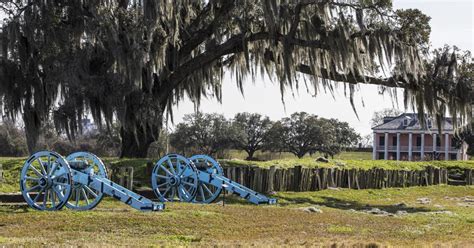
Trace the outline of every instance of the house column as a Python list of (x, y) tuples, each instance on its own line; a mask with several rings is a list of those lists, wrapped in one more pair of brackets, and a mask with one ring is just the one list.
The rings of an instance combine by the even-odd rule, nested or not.
[(445, 160), (449, 160), (449, 133), (445, 133)]
[(420, 160), (424, 160), (424, 135), (426, 134), (422, 133), (420, 134), (421, 138), (421, 142), (420, 153)]
[(432, 135), (433, 139), (433, 155), (436, 151), (437, 145), (437, 134), (435, 133)]
[(377, 159), (376, 155), (377, 151), (376, 153), (377, 149), (377, 143), (376, 134), (377, 133), (373, 132), (373, 160), (376, 160)]
[(397, 148), (396, 152), (397, 150), (396, 159), (397, 161), (400, 160), (400, 133), (397, 133)]
[(385, 135), (384, 148), (384, 159), (387, 160), (388, 160), (388, 135), (389, 135), (386, 131)]
[(412, 133), (409, 133), (409, 137), (408, 152), (408, 160), (411, 161), (412, 161)]

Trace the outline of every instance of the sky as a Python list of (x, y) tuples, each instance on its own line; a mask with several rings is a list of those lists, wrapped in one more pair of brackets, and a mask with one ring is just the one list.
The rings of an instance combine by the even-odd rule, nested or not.
[[(200, 111), (209, 113), (213, 112), (220, 113), (231, 119), (237, 112), (253, 112), (268, 116), (274, 121), (290, 115), (294, 112), (303, 111), (327, 118), (335, 118), (349, 123), (355, 130), (363, 135), (371, 133), (370, 119), (375, 111), (394, 107), (404, 111), (402, 96), (402, 91), (399, 90), (398, 106), (389, 95), (379, 95), (377, 86), (371, 85), (361, 85), (360, 90), (357, 94), (355, 103), (359, 119), (355, 114), (348, 99), (344, 95), (342, 84), (335, 95), (320, 93), (315, 97), (309, 95), (303, 85), (299, 91), (287, 92), (284, 97), (284, 104), (282, 103), (280, 90), (277, 82), (272, 83), (269, 79), (257, 78), (254, 82), (248, 79), (244, 87), (244, 96), (240, 93), (235, 82), (231, 76), (227, 75), (224, 79), (222, 93), (222, 104), (218, 103), (216, 99), (203, 99), (200, 106)], [(474, 34), (473, 25), (473, 0), (394, 0), (393, 4), (395, 9), (401, 9), (415, 8), (432, 17), (430, 23), (432, 30), (430, 39), (434, 48), (441, 47), (445, 44), (455, 45), (464, 50), (474, 51), (473, 39)], [(195, 108), (193, 103), (188, 99), (173, 108), (175, 124), (180, 122), (185, 114), (193, 113)], [(173, 124), (169, 123), (169, 128), (173, 128)]]

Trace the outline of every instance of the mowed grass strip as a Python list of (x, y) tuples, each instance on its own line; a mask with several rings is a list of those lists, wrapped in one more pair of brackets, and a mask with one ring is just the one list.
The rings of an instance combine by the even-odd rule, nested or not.
[[(52, 212), (39, 212), (29, 208), (7, 207), (0, 207), (0, 243), (6, 245), (19, 245), (26, 246), (43, 245), (134, 246), (179, 246), (198, 245), (202, 246), (217, 245), (271, 246), (280, 245), (294, 246), (343, 244), (348, 245), (363, 245), (372, 244), (401, 246), (452, 245), (466, 246), (474, 243), (474, 208), (462, 200), (474, 196), (474, 186), (433, 186), (400, 189), (364, 190), (350, 190), (346, 189), (299, 193), (291, 192), (283, 192), (276, 195), (280, 202), (277, 206), (255, 205), (248, 204), (236, 198), (230, 198), (225, 206), (218, 204), (205, 205), (181, 203), (167, 203), (165, 212), (140, 212), (107, 197), (95, 210), (78, 212), (67, 210)], [(375, 208), (392, 213), (402, 210), (408, 213), (403, 215), (387, 216), (372, 215), (363, 211)], [(321, 209), (323, 213), (311, 213), (301, 210), (309, 205)], [(423, 197), (428, 198), (432, 201), (428, 204), (421, 204), (416, 200)]]
[(384, 160), (356, 159), (330, 159), (328, 163), (322, 162), (317, 162), (315, 157), (304, 157), (300, 159), (296, 158), (291, 158), (266, 161), (250, 161), (234, 159), (226, 160), (220, 160), (222, 166), (255, 166), (264, 168), (268, 168), (272, 166), (279, 168), (289, 168), (297, 166), (300, 166), (308, 168), (334, 168), (332, 167), (351, 169), (359, 169), (366, 170), (376, 168), (395, 170), (422, 170), (429, 166), (441, 168), (449, 168), (474, 169), (474, 160), (462, 161), (406, 161)]

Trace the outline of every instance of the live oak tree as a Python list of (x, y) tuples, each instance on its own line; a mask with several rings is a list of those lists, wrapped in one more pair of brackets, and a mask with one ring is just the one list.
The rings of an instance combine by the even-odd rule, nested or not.
[(313, 154), (318, 152), (326, 156), (333, 156), (339, 153), (345, 148), (355, 145), (361, 137), (345, 122), (341, 122), (335, 119), (318, 118), (318, 116), (309, 114), (305, 112), (298, 112), (293, 114), (288, 118), (284, 118), (273, 125), (265, 139), (265, 150), (280, 152), (288, 152), (293, 154), (299, 158), (301, 158), (307, 154)]
[(313, 154), (320, 150), (324, 144), (329, 145), (330, 141), (329, 141), (332, 129), (328, 128), (328, 123), (319, 118), (315, 115), (311, 115), (305, 112), (297, 112), (299, 113), (294, 113), (288, 118), (284, 118), (273, 126), (266, 141), (266, 146), (269, 150), (283, 152), (288, 152), (293, 154), (299, 158), (301, 158), (309, 153)]
[(329, 156), (333, 157), (343, 151), (344, 149), (352, 147), (356, 147), (358, 142), (361, 138), (359, 134), (346, 122), (342, 122), (336, 119), (331, 119), (327, 120), (323, 119), (321, 120), (327, 122), (326, 129), (324, 130), (325, 134), (329, 136), (327, 143), (322, 145), (318, 151), (323, 154), (327, 157)]
[(230, 147), (232, 134), (231, 133), (230, 123), (223, 115), (217, 114), (205, 114), (198, 112), (197, 113), (185, 115), (183, 119), (183, 122), (178, 124), (175, 131), (170, 136), (170, 144), (176, 149), (184, 154), (199, 153), (213, 155)]
[(462, 58), (457, 51), (446, 50), (438, 52), (430, 60), (428, 56), (429, 17), (416, 10), (393, 11), (390, 0), (362, 0), (358, 1), (312, 0), (251, 1), (245, 0), (181, 0), (57, 1), (5, 0), (0, 2), (0, 8), (8, 17), (1, 30), (0, 69), (0, 94), (4, 113), (12, 119), (21, 117), (25, 124), (25, 131), (29, 150), (34, 151), (43, 122), (53, 115), (57, 130), (65, 132), (71, 140), (82, 130), (80, 119), (90, 112), (96, 123), (107, 128), (114, 122), (120, 123), (121, 157), (146, 157), (148, 146), (158, 138), (165, 114), (172, 116), (171, 107), (187, 96), (198, 105), (202, 96), (214, 96), (220, 102), (222, 80), (225, 72), (230, 71), (234, 76), (236, 84), (242, 91), (244, 79), (264, 73), (279, 83), (282, 94), (303, 84), (315, 93), (324, 90), (333, 92), (338, 82), (342, 82), (352, 105), (359, 83), (379, 85), (381, 91), (391, 93), (393, 87), (405, 88), (405, 104), (417, 109), (422, 119), (424, 111), (442, 118), (448, 109), (451, 114), (462, 117), (461, 124), (470, 118), (470, 82), (459, 80), (458, 63)]
[(262, 149), (264, 140), (268, 132), (272, 125), (272, 123), (268, 117), (261, 115), (257, 113), (237, 113), (232, 121), (232, 128), (234, 135), (232, 138), (233, 142), (233, 146), (237, 149), (245, 151), (248, 155), (247, 160), (253, 160), (255, 152)]

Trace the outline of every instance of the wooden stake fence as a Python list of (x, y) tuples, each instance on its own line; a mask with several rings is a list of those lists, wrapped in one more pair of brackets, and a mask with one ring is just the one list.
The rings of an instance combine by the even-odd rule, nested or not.
[[(399, 187), (422, 186), (442, 184), (448, 184), (448, 169), (442, 168), (428, 167), (424, 170), (389, 170), (377, 168), (367, 170), (336, 168), (305, 168), (298, 166), (291, 168), (283, 169), (272, 167), (268, 169), (248, 166), (242, 166), (240, 167), (224, 167), (224, 174), (232, 180), (238, 182), (259, 192), (282, 191), (315, 191), (334, 187), (358, 189), (376, 189), (392, 187)], [(472, 169), (465, 169), (465, 184), (472, 185), (474, 174)]]
[[(296, 166), (292, 168), (284, 169), (273, 166), (269, 168), (263, 168), (252, 166), (224, 166), (224, 175), (230, 179), (262, 193), (273, 191), (315, 191), (333, 187), (357, 189), (376, 189), (394, 187), (400, 187), (423, 186), (443, 184), (462, 185), (474, 185), (474, 169), (449, 169), (443, 168), (427, 167), (423, 170), (391, 170), (376, 168), (367, 170), (339, 168), (304, 168), (300, 166)], [(128, 166), (111, 169), (109, 165), (109, 177), (115, 181), (128, 188), (133, 188), (134, 182), (140, 185), (146, 185), (149, 181), (149, 176), (135, 180), (133, 174), (133, 168)], [(144, 175), (151, 175), (154, 164), (152, 162), (148, 162), (145, 168)], [(452, 170), (456, 170), (455, 174), (459, 175), (459, 171), (461, 171), (461, 180), (450, 178)]]

